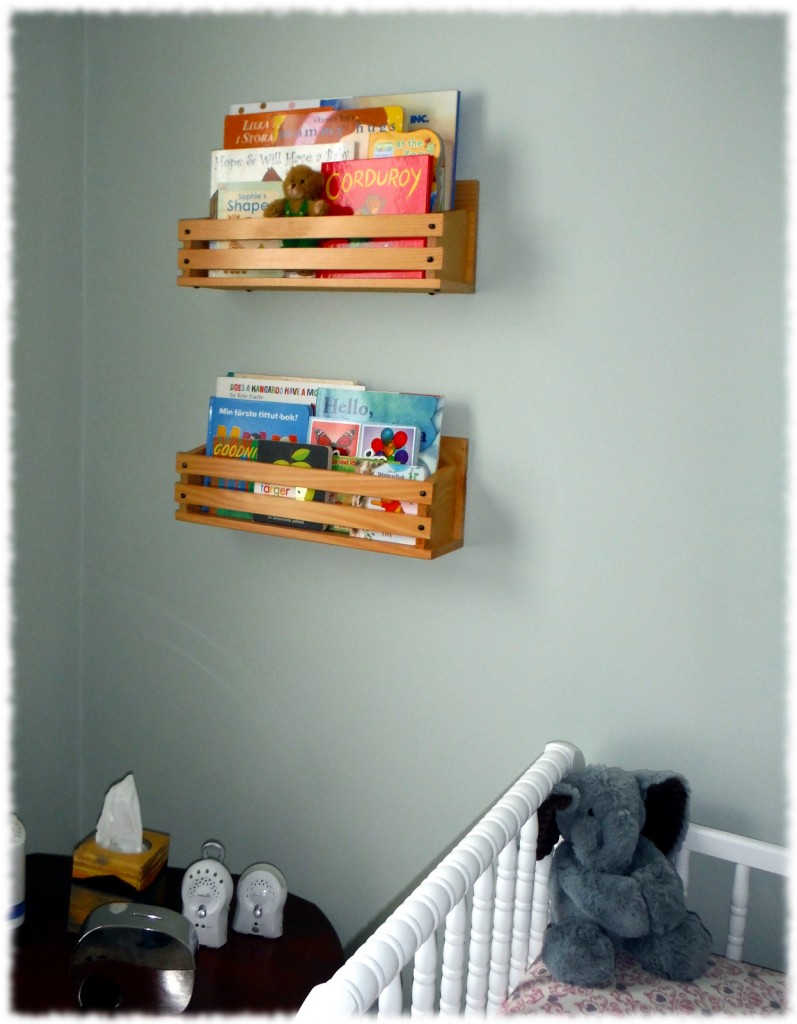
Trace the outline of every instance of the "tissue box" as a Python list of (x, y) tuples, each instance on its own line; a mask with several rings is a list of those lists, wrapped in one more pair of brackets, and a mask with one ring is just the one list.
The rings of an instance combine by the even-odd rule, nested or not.
[(80, 931), (89, 914), (97, 907), (112, 902), (135, 902), (162, 905), (170, 838), (170, 834), (144, 829), (142, 833), (146, 848), (140, 853), (126, 853), (107, 849), (97, 845), (94, 831), (76, 846), (73, 854), (68, 926), (69, 931)]

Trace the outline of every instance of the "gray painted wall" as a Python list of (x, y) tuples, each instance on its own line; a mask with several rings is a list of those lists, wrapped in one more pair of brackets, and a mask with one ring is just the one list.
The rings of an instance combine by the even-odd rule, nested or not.
[[(172, 833), (172, 864), (188, 865), (208, 836), (224, 840), (233, 872), (260, 858), (279, 864), (294, 891), (322, 905), (348, 946), (555, 737), (578, 741), (590, 761), (681, 770), (692, 782), (695, 820), (784, 842), (784, 319), (784, 18), (754, 15), (148, 15), (15, 15), (15, 451), (15, 805), (29, 828), (29, 848), (65, 852), (94, 825), (108, 784), (134, 770), (146, 824)], [(460, 176), (482, 182), (477, 293), (471, 296), (228, 293), (177, 288), (177, 218), (206, 214), (210, 159), (229, 103), (268, 97), (461, 88)], [(446, 432), (471, 438), (466, 547), (431, 564), (179, 524), (173, 519), (174, 452), (203, 442), (207, 399), (215, 377), (230, 368), (359, 378), (376, 388), (440, 391), (447, 396)], [(782, 958), (777, 930), (767, 927), (759, 958)], [(43, 404), (57, 423), (38, 461)]]

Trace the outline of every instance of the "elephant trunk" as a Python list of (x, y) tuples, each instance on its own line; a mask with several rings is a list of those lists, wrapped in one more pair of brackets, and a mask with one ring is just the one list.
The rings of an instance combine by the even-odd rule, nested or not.
[(630, 866), (636, 849), (639, 837), (640, 823), (638, 815), (625, 807), (608, 812), (603, 821), (597, 845), (591, 859), (592, 865), (601, 871), (620, 874), (625, 873)]

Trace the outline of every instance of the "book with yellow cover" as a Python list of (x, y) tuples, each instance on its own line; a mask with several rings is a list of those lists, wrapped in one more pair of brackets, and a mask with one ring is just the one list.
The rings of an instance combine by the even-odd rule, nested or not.
[(438, 134), (430, 129), (419, 129), (407, 132), (396, 132), (388, 131), (369, 135), (368, 157), (375, 158), (408, 157), (425, 155), (433, 157), (433, 181), (429, 212), (436, 212), (442, 209), (443, 198), (445, 193), (445, 150), (442, 140)]

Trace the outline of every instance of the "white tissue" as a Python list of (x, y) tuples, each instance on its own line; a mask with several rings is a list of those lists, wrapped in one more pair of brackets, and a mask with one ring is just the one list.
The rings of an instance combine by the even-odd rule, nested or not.
[(142, 823), (139, 799), (133, 775), (131, 772), (120, 781), (112, 785), (106, 794), (102, 811), (96, 827), (95, 841), (99, 847), (129, 853), (139, 853), (144, 849)]

